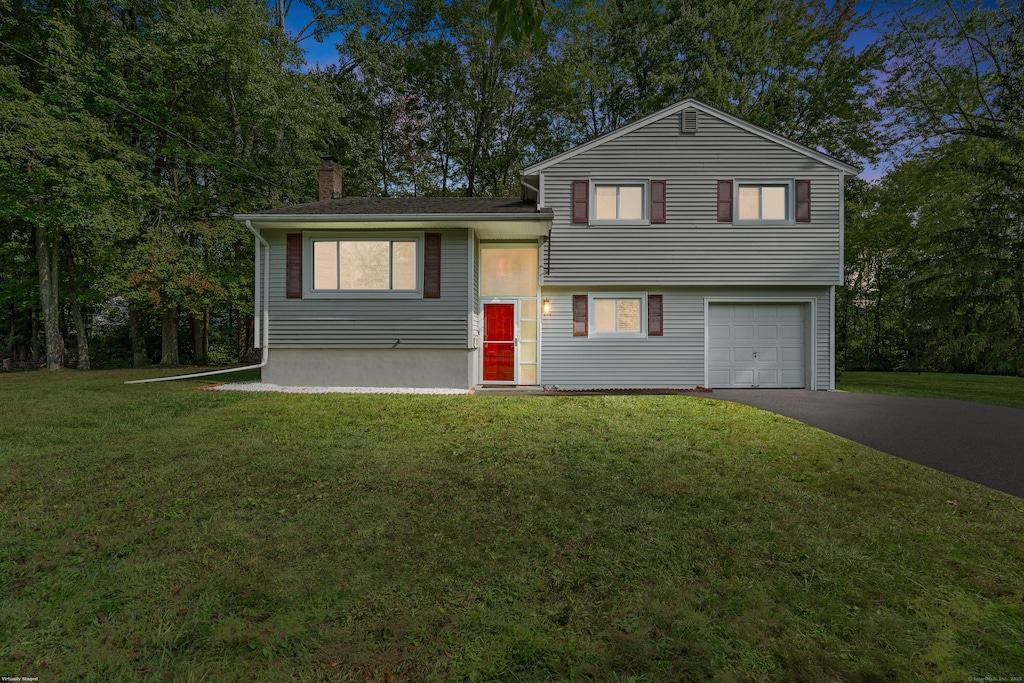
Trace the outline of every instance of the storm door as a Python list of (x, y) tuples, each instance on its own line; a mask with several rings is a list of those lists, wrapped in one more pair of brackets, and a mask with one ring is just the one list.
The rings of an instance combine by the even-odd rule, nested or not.
[(508, 383), (512, 384), (516, 383), (517, 309), (517, 302), (494, 302), (483, 304), (484, 331), (483, 352), (483, 383)]

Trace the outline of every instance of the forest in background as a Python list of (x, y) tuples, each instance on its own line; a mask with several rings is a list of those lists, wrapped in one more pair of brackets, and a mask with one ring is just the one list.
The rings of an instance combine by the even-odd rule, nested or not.
[[(315, 198), (318, 156), (332, 154), (343, 165), (346, 196), (519, 195), (519, 169), (690, 96), (845, 161), (887, 169), (879, 181), (850, 180), (846, 203), (846, 287), (837, 289), (837, 345), (839, 369), (892, 369), (1024, 374), (1024, 23), (1019, 2), (934, 2), (864, 10), (850, 0), (631, 0), (601, 1), (473, 0), (128, 0), (0, 0), (0, 353), (20, 367), (87, 368), (248, 362), (254, 359), (252, 237), (231, 215)], [(308, 68), (304, 50), (317, 41), (337, 44), (337, 62)], [(542, 21), (526, 38), (505, 34), (509, 15), (537, 13)], [(868, 31), (878, 38), (855, 48), (851, 37)]]

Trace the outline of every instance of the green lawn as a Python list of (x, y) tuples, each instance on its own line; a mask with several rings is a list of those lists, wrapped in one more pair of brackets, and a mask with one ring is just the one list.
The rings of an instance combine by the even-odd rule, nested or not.
[(1020, 408), (1024, 408), (1024, 378), (1018, 377), (975, 375), (944, 373), (878, 372), (844, 372), (837, 381), (836, 388), (844, 391), (957, 399)]
[(1024, 674), (1024, 501), (862, 447), (792, 421), (736, 404), (679, 396), (541, 397), (282, 395), (198, 391), (199, 381), (123, 387), (136, 373), (8, 373), (0, 381), (0, 674), (40, 676), (40, 681), (824, 681), (965, 681), (968, 677)]

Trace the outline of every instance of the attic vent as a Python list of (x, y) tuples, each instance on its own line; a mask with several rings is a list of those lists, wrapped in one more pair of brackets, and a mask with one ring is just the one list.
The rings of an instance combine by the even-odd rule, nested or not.
[(680, 116), (680, 132), (683, 134), (695, 134), (698, 129), (698, 110), (688, 109), (682, 112)]

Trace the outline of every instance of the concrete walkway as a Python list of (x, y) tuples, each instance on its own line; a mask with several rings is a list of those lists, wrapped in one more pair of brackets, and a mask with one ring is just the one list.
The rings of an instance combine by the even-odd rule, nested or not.
[(708, 398), (732, 401), (777, 413), (887, 453), (1024, 498), (1024, 410), (956, 400), (837, 392), (816, 392), (800, 390), (716, 389)]

